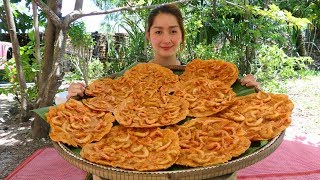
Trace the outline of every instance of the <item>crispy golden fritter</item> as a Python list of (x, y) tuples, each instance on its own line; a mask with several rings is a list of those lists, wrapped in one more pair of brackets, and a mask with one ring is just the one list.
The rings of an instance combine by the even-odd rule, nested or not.
[(246, 151), (249, 147), (251, 143), (249, 139), (246, 137), (246, 133), (239, 124), (229, 120), (215, 117), (204, 117), (200, 118), (196, 118), (188, 121), (182, 125), (179, 126), (169, 127), (178, 133), (181, 152), (176, 164), (194, 167), (208, 166), (223, 163), (229, 161), (232, 157), (236, 157), (240, 155)]
[(184, 97), (189, 103), (189, 112), (188, 116), (199, 117), (203, 117), (210, 116), (219, 112), (226, 108), (232, 104), (234, 100), (236, 95), (229, 86), (225, 85), (222, 81), (214, 81), (204, 78), (200, 77), (184, 82), (181, 87), (181, 92), (176, 92), (176, 94)]
[(204, 60), (196, 59), (187, 64), (184, 72), (180, 77), (181, 80), (186, 81), (199, 77), (204, 77), (211, 80), (219, 80), (223, 82), (227, 85), (230, 86), (237, 80), (238, 76), (238, 70), (235, 64), (228, 62), (220, 60)]
[(112, 114), (110, 113), (103, 112), (91, 110), (80, 102), (72, 99), (71, 99), (65, 103), (59, 105), (55, 107), (50, 107), (49, 111), (46, 115), (47, 120), (50, 125), (51, 129), (49, 135), (52, 140), (58, 142), (62, 142), (75, 147), (81, 147), (86, 144), (91, 142), (98, 141), (105, 135), (109, 132), (113, 124), (114, 118)]
[(174, 164), (178, 157), (180, 152), (178, 135), (173, 131), (168, 129), (152, 128), (146, 128), (142, 129), (136, 128), (126, 128), (122, 126), (116, 126), (111, 129), (109, 134), (99, 142), (85, 145), (82, 149), (80, 155), (84, 158), (96, 163), (125, 169), (143, 171), (151, 171), (160, 170), (168, 168)]
[(82, 100), (83, 104), (84, 104), (91, 109), (94, 110), (108, 112), (113, 112), (114, 109), (117, 104), (116, 102), (116, 98), (114, 96), (110, 95), (106, 95), (104, 96), (99, 96), (91, 98), (84, 99)]
[(179, 79), (178, 75), (174, 74), (171, 70), (162, 66), (158, 64), (152, 63), (140, 63), (125, 72), (123, 76), (130, 79), (138, 84), (138, 87), (144, 86), (144, 89), (157, 89), (164, 85), (173, 84), (179, 81)]
[(122, 102), (127, 98), (130, 97), (133, 92), (140, 92), (149, 93), (153, 94), (154, 92), (159, 91), (162, 87), (162, 92), (166, 92), (176, 86), (177, 83), (179, 83), (179, 77), (172, 72), (171, 70), (154, 63), (140, 63), (125, 72), (123, 76), (113, 80), (109, 78), (106, 78), (94, 81), (89, 85), (85, 92), (88, 96), (95, 96), (96, 98), (87, 99), (83, 101), (86, 105), (92, 109), (97, 110), (108, 111), (113, 112), (114, 108)]
[(266, 140), (271, 139), (278, 135), (285, 129), (290, 125), (291, 121), (290, 116), (292, 112), (293, 108), (293, 104), (287, 95), (267, 93), (260, 91), (260, 92), (252, 94), (245, 96), (237, 97), (233, 105), (221, 112), (217, 114), (217, 116), (229, 119), (240, 123), (243, 128), (247, 131), (247, 135), (251, 141), (259, 140)]
[(85, 94), (89, 96), (99, 96), (109, 94), (113, 93), (112, 92), (112, 88), (114, 81), (113, 79), (109, 78), (102, 78), (104, 79), (100, 79), (96, 80), (89, 84), (85, 91)]
[(188, 101), (178, 96), (161, 94), (160, 92), (151, 92), (147, 93), (143, 91), (144, 92), (139, 93), (137, 92), (133, 93), (131, 97), (126, 99), (119, 105), (118, 105), (114, 111), (115, 119), (122, 125), (128, 127), (140, 127), (144, 128), (149, 127), (157, 127), (175, 124), (184, 119), (185, 119), (189, 111), (188, 110), (189, 105)]

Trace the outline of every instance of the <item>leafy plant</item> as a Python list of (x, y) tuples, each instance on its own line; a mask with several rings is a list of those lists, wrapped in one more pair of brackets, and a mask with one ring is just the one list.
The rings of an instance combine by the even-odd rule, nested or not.
[[(239, 49), (236, 48), (227, 44), (226, 44), (221, 47), (220, 48), (218, 43), (207, 44), (199, 43), (193, 48), (193, 56), (189, 61), (195, 58), (206, 59), (220, 59), (235, 63), (236, 65), (241, 57), (241, 56), (239, 52)], [(182, 58), (184, 61), (184, 63), (187, 63), (185, 58), (186, 57)]]
[[(37, 73), (39, 70), (39, 65), (35, 62), (34, 53), (34, 47), (35, 42), (33, 38), (31, 38), (33, 35), (33, 30), (28, 33), (30, 41), (27, 45), (20, 47), (20, 53), (21, 61), (23, 69), (23, 73), (26, 80), (26, 82), (30, 83), (27, 87), (28, 100), (31, 102), (35, 100), (38, 94), (37, 89), (37, 88), (34, 84), (36, 77)], [(1, 89), (0, 94), (7, 94), (11, 93), (16, 95), (16, 97), (20, 96), (20, 90), (17, 76), (17, 72), (14, 58), (8, 60), (6, 64), (5, 63), (4, 79), (6, 79), (12, 84), (5, 89)], [(43, 51), (42, 47), (40, 50)], [(20, 98), (16, 98), (14, 99), (18, 99)]]
[(145, 39), (145, 31), (143, 25), (145, 20), (142, 18), (137, 18), (137, 16), (128, 14), (124, 14), (122, 17), (122, 21), (119, 22), (118, 26), (126, 30), (126, 34), (120, 33), (116, 33), (113, 35), (109, 35), (108, 42), (107, 60), (110, 64), (110, 68), (107, 74), (112, 74), (121, 71), (135, 62), (145, 62), (150, 60), (151, 54), (151, 50), (147, 47), (147, 43)]
[(127, 47), (130, 47), (129, 51), (126, 52), (126, 56), (125, 56), (127, 61), (147, 61), (150, 56), (150, 52), (146, 51), (147, 41), (146, 43), (145, 36), (145, 31), (143, 27), (145, 20), (143, 19), (137, 19), (131, 18), (124, 16), (123, 19), (123, 23), (121, 23), (121, 27), (125, 29), (128, 35), (128, 40)]
[[(92, 81), (93, 80), (101, 78), (105, 76), (106, 76), (105, 67), (106, 66), (107, 69), (110, 69), (110, 63), (106, 63), (105, 65), (98, 59), (94, 58), (87, 64), (87, 69), (86, 71), (88, 72), (87, 77), (88, 82)], [(64, 80), (68, 83), (75, 82), (73, 81), (80, 80), (84, 80), (83, 75), (80, 69), (81, 68), (76, 68), (72, 71), (68, 72), (66, 72), (64, 76)], [(73, 66), (80, 66), (74, 64), (78, 61), (75, 59), (71, 59), (74, 57), (70, 56), (67, 56), (67, 60), (68, 58), (72, 63), (73, 61)]]
[(89, 81), (89, 79), (88, 68), (89, 64), (92, 60), (92, 48), (94, 43), (90, 33), (86, 33), (86, 28), (84, 22), (80, 21), (76, 21), (78, 22), (74, 22), (70, 27), (70, 30), (68, 31), (68, 35), (70, 38), (71, 42), (73, 46), (73, 50), (74, 50), (71, 54), (72, 57), (70, 58), (75, 67), (81, 75), (86, 83), (87, 85)]
[[(184, 14), (184, 23), (186, 31), (186, 47), (179, 52), (178, 57), (183, 63), (187, 63), (195, 58), (208, 59), (214, 58), (218, 59), (222, 59), (233, 62), (238, 66), (241, 75), (249, 73), (255, 73), (264, 86), (271, 90), (272, 89), (281, 91), (282, 83), (288, 78), (300, 77), (299, 72), (307, 69), (312, 60), (310, 57), (296, 57), (300, 46), (304, 43), (298, 35), (304, 32), (310, 37), (312, 33), (316, 38), (316, 31), (320, 23), (316, 15), (319, 14), (319, 3), (311, 2), (301, 2), (296, 0), (284, 1), (272, 1), (273, 4), (263, 1), (234, 1), (231, 3), (227, 1), (219, 1), (215, 4), (211, 1), (205, 0), (203, 1), (192, 1), (185, 5), (178, 5)], [(145, 22), (150, 10), (141, 10), (143, 11), (123, 12), (122, 19), (119, 25), (127, 31), (128, 35), (127, 43), (122, 46), (126, 48), (125, 50), (124, 59), (118, 59), (115, 61), (110, 61), (112, 73), (122, 70), (140, 55), (140, 60), (148, 60), (152, 54), (145, 43), (143, 24)], [(165, 2), (161, 0), (141, 1), (134, 1), (114, 0), (113, 2), (116, 6), (131, 5), (148, 5)], [(116, 57), (111, 42), (110, 51), (110, 57)], [(312, 51), (312, 45), (308, 48), (308, 52)], [(276, 47), (281, 47), (281, 52), (278, 52)], [(315, 41), (310, 38), (310, 44)], [(269, 50), (266, 49), (270, 46)], [(269, 53), (263, 54), (268, 51)], [(277, 52), (281, 54), (275, 54)]]
[(277, 91), (284, 92), (283, 84), (287, 79), (292, 78), (300, 77), (301, 75), (298, 70), (308, 70), (308, 65), (313, 62), (312, 58), (308, 57), (290, 57), (286, 55), (282, 49), (275, 45), (269, 46), (264, 45), (259, 49), (257, 57), (257, 63), (252, 65), (255, 73), (258, 79), (267, 90), (275, 92)]

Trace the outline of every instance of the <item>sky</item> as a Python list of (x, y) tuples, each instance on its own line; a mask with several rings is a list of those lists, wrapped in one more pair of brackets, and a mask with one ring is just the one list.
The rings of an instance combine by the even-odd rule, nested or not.
[[(85, 23), (87, 32), (92, 32), (99, 31), (101, 28), (100, 24), (104, 21), (104, 19), (105, 15), (97, 15), (93, 16), (90, 16), (84, 17), (78, 20), (81, 20)], [(75, 2), (77, 0), (63, 0), (62, 3), (62, 16), (64, 16), (68, 14), (73, 11)], [(99, 11), (100, 9), (91, 1), (93, 0), (83, 0), (83, 12), (87, 13), (90, 12), (95, 11)], [(17, 4), (17, 8), (21, 11), (25, 12), (28, 15), (32, 16), (32, 11), (25, 7), (25, 0), (21, 0), (21, 2)], [(126, 31), (122, 28), (118, 28), (120, 29), (116, 29), (120, 32), (124, 32)], [(44, 31), (44, 28), (40, 28), (40, 31)], [(2, 3), (2, 1), (0, 1), (0, 6)]]
[[(95, 15), (97, 16), (92, 16), (84, 17), (79, 20), (81, 20), (86, 24), (86, 28), (87, 32), (92, 32), (99, 31), (101, 22), (103, 22), (104, 18), (104, 15)], [(64, 16), (73, 11), (75, 2), (75, 0), (63, 0), (62, 9), (62, 15)], [(86, 12), (90, 12), (100, 10), (91, 0), (84, 0), (83, 3), (83, 11)]]
[[(103, 15), (97, 15), (95, 16), (90, 16), (81, 18), (80, 20), (84, 21), (85, 25), (86, 23), (86, 28), (87, 32), (92, 32), (99, 31), (101, 22), (103, 22), (105, 16)], [(64, 16), (68, 14), (73, 11), (74, 8), (75, 0), (63, 0), (62, 9), (62, 16)], [(100, 10), (92, 1), (93, 0), (83, 0), (83, 11), (86, 12), (90, 12)], [(32, 12), (28, 10), (25, 6), (25, 0), (23, 0), (17, 5), (17, 9), (18, 8), (31, 16), (32, 14)]]

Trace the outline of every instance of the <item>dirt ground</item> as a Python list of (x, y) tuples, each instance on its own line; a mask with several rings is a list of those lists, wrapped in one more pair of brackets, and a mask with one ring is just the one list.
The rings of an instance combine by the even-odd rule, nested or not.
[(309, 133), (316, 134), (320, 135), (320, 77), (308, 77), (305, 79), (301, 79), (290, 81), (287, 86), (288, 94), (293, 102), (294, 102), (295, 106), (292, 117), (293, 121), (291, 128), (303, 133)]
[(52, 146), (50, 139), (40, 139), (36, 140), (32, 139), (31, 130), (31, 121), (21, 123), (17, 120), (16, 116), (18, 116), (17, 111), (15, 104), (16, 103), (11, 95), (7, 96), (3, 95), (0, 95), (0, 179), (4, 179), (11, 171), (25, 159), (32, 154), (36, 150), (46, 146)]
[[(13, 114), (17, 111), (14, 107), (14, 101), (12, 96), (8, 96), (0, 95), (0, 179), (4, 179), (12, 170), (36, 150), (46, 146), (52, 146), (51, 141), (47, 139), (32, 140), (31, 136), (31, 129), (30, 127), (31, 121), (22, 123), (18, 122)], [(304, 79), (291, 80), (287, 85), (288, 94), (295, 105), (292, 117), (292, 123), (286, 132), (286, 137), (293, 138), (300, 134), (306, 134), (307, 136), (320, 137), (320, 110), (320, 77), (308, 77)]]

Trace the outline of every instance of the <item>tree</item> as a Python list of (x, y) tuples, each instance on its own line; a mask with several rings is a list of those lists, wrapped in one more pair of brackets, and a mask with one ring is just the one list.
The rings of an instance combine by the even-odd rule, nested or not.
[(68, 35), (71, 41), (73, 52), (71, 56), (71, 60), (75, 67), (82, 76), (86, 84), (88, 85), (89, 81), (89, 74), (88, 70), (89, 64), (92, 60), (92, 51), (93, 43), (94, 45), (93, 39), (90, 34), (86, 32), (86, 28), (84, 23), (78, 21), (71, 24), (70, 31), (68, 31)]
[(20, 86), (20, 92), (21, 90), (20, 98), (21, 110), (20, 117), (21, 121), (25, 121), (29, 119), (27, 117), (28, 105), (26, 89), (27, 89), (26, 83), (22, 69), (22, 67), (20, 59), (20, 47), (17, 36), (16, 29), (10, 4), (9, 0), (4, 0), (4, 6), (6, 14), (7, 26), (10, 34), (10, 38), (12, 43), (12, 47), (17, 71), (18, 78)]
[[(76, 20), (83, 17), (87, 16), (108, 14), (121, 11), (135, 11), (143, 9), (148, 9), (153, 8), (160, 5), (140, 6), (132, 7), (128, 5), (122, 7), (110, 9), (102, 11), (98, 11), (87, 13), (82, 12), (82, 0), (76, 0), (75, 5), (74, 11), (64, 17), (61, 16), (61, 8), (62, 0), (49, 0), (47, 4), (40, 0), (33, 0), (42, 10), (46, 14), (47, 18), (47, 26), (45, 32), (45, 44), (44, 57), (41, 70), (41, 77), (39, 80), (39, 96), (37, 102), (37, 107), (43, 107), (52, 105), (55, 94), (59, 86), (60, 86), (63, 73), (60, 68), (59, 64), (62, 59), (65, 52), (65, 48), (67, 36), (67, 32), (71, 23)], [(47, 136), (49, 127), (40, 117), (36, 116), (33, 122), (32, 129), (33, 137), (38, 138)], [(167, 4), (185, 3), (191, 0), (180, 0), (173, 2)]]
[[(318, 46), (315, 43), (316, 34), (318, 30), (320, 27), (320, 22), (319, 18), (320, 14), (320, 1), (307, 1), (291, 0), (289, 1), (280, 1), (279, 3), (279, 7), (283, 9), (285, 9), (290, 12), (296, 17), (309, 19), (312, 23), (307, 29), (295, 28), (292, 33), (291, 37), (294, 42), (293, 42), (296, 46), (296, 51), (300, 56), (304, 56), (309, 55), (312, 51), (313, 48)], [(320, 38), (320, 33), (318, 33), (318, 38)]]
[[(26, 2), (26, 9), (22, 9), (15, 7), (16, 3), (21, 2), (21, 0), (11, 0), (8, 2), (11, 2), (11, 10), (13, 13), (14, 21), (17, 29), (16, 30), (17, 33), (25, 33), (30, 29), (32, 28), (32, 17), (31, 17), (23, 11), (27, 9), (27, 6), (28, 2)], [(6, 17), (5, 19), (6, 14), (4, 8), (0, 2), (0, 22), (6, 22)], [(6, 23), (0, 23), (0, 30), (2, 30), (6, 31), (8, 29)]]
[[(38, 12), (36, 3), (33, 1), (32, 0), (33, 23), (34, 29), (35, 49), (35, 56), (36, 62), (40, 67), (41, 62), (40, 47), (40, 40), (39, 25)], [(39, 72), (36, 78), (37, 85), (39, 81)]]

